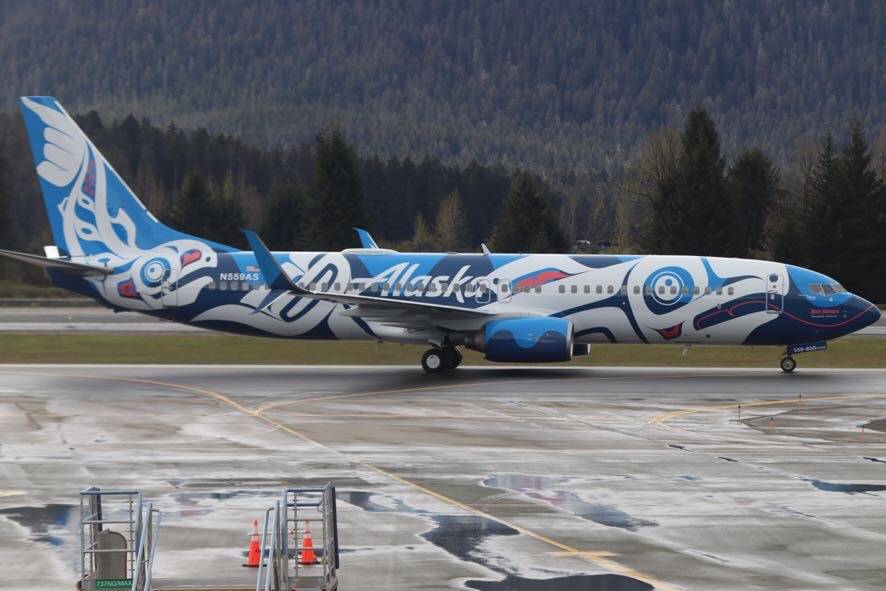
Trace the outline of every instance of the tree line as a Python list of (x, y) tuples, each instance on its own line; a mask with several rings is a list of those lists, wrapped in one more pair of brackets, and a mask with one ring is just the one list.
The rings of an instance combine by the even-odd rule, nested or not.
[(772, 259), (808, 267), (840, 280), (847, 289), (881, 301), (886, 300), (886, 273), (882, 272), (886, 254), (886, 194), (883, 161), (878, 168), (866, 139), (866, 133), (859, 119), (852, 119), (842, 148), (829, 133), (816, 145), (808, 145), (798, 164), (786, 177), (760, 148), (742, 149), (729, 165), (721, 151), (719, 135), (713, 120), (703, 108), (691, 110), (682, 133), (668, 129), (651, 135), (639, 150), (622, 186), (626, 204), (634, 201), (634, 211), (627, 215), (640, 223), (636, 238), (641, 251), (678, 254), (716, 254), (722, 256)]
[[(162, 128), (130, 116), (105, 125), (94, 111), (77, 117), (78, 122), (151, 210), (177, 229), (243, 248), (242, 227), (257, 228), (271, 248), (279, 250), (338, 250), (359, 245), (353, 227), (368, 227), (382, 246), (413, 251), (478, 251), (481, 241), (499, 252), (636, 252), (767, 258), (810, 267), (841, 280), (847, 288), (880, 301), (886, 300), (886, 279), (880, 269), (886, 253), (886, 197), (884, 193), (885, 156), (872, 152), (859, 119), (851, 121), (844, 142), (827, 135), (819, 142), (802, 145), (794, 162), (781, 170), (760, 147), (745, 148), (730, 159), (723, 151), (717, 126), (705, 108), (691, 110), (682, 129), (666, 128), (649, 134), (618, 173), (545, 175), (497, 166), (446, 164), (436, 159), (361, 157), (339, 127), (327, 126), (317, 133), (312, 143), (264, 151), (231, 136), (169, 126)], [(14, 159), (0, 157), (0, 247), (34, 250), (50, 242), (32, 164), (19, 118), (0, 116), (0, 130)]]

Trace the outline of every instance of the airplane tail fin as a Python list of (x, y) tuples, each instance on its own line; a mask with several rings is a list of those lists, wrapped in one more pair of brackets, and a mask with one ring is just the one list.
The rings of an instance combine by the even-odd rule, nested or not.
[[(21, 97), (21, 108), (54, 240), (62, 255), (69, 257), (101, 258), (104, 265), (117, 266), (161, 245), (194, 238), (161, 223), (150, 213), (58, 102), (53, 97)], [(200, 239), (217, 251), (225, 252), (235, 249)]]

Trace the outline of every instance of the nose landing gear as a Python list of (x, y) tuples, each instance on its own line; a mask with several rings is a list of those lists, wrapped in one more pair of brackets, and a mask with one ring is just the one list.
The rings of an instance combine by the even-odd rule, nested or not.
[(783, 372), (788, 373), (793, 372), (796, 368), (796, 360), (790, 354), (785, 354), (780, 361), (780, 366)]
[(430, 373), (437, 373), (457, 368), (461, 363), (463, 358), (461, 353), (456, 347), (450, 346), (446, 346), (441, 348), (433, 348), (426, 351), (422, 356), (421, 365), (425, 372)]

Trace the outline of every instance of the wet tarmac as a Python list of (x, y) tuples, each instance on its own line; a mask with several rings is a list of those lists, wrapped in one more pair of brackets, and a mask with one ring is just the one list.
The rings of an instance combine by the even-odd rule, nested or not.
[(217, 575), (243, 576), (242, 561), (252, 523), (286, 486), (336, 482), (342, 553), (341, 588), (366, 590), (465, 589), (504, 591), (695, 589), (882, 589), (886, 584), (881, 548), (886, 542), (886, 432), (858, 427), (886, 419), (886, 371), (808, 370), (787, 377), (774, 370), (468, 368), (448, 376), (425, 376), (414, 368), (175, 366), (0, 366), (0, 565), (0, 589), (70, 588), (78, 575), (77, 491), (90, 485), (139, 489), (164, 512), (156, 576), (195, 577), (194, 566)]

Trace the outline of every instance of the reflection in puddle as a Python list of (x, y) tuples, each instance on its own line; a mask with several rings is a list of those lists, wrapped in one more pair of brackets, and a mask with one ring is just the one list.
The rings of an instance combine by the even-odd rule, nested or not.
[(488, 538), (494, 536), (511, 536), (518, 535), (518, 531), (493, 520), (473, 515), (432, 515), (437, 527), (430, 531), (422, 534), (423, 538), (462, 560), (469, 561), (478, 561), (474, 556), (474, 551)]
[[(30, 530), (34, 541), (46, 543), (56, 546), (61, 546), (66, 543), (70, 543), (74, 536), (72, 530), (68, 528), (68, 523), (73, 506), (64, 504), (51, 504), (44, 507), (19, 507), (0, 510), (0, 514), (9, 518), (18, 524)], [(67, 542), (64, 538), (70, 538)]]
[(851, 483), (834, 483), (818, 480), (806, 480), (813, 486), (819, 490), (831, 492), (841, 492), (850, 494), (882, 491), (886, 491), (886, 485)]
[(517, 474), (492, 475), (483, 480), (482, 484), (487, 487), (508, 489), (525, 495), (533, 499), (545, 502), (556, 508), (601, 525), (635, 531), (639, 528), (657, 526), (657, 523), (632, 516), (609, 505), (585, 501), (578, 494), (569, 491), (551, 490), (551, 487), (568, 482), (569, 478), (532, 476)]
[(509, 575), (500, 581), (493, 581), (471, 580), (466, 583), (469, 588), (481, 591), (649, 591), (654, 588), (647, 583), (626, 576), (613, 574), (601, 575), (577, 575), (547, 579), (528, 579), (513, 575)]

